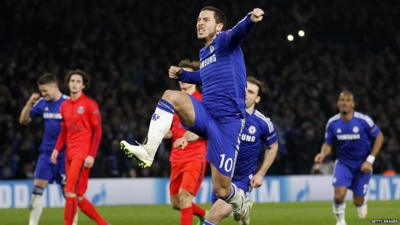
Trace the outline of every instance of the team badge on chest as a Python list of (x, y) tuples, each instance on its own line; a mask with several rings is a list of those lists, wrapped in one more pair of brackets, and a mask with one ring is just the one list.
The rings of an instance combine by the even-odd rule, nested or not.
[(213, 45), (210, 45), (209, 50), (210, 48), (210, 54), (214, 52), (214, 50), (215, 50)]
[(255, 134), (257, 130), (256, 127), (252, 125), (252, 127), (251, 125), (248, 129), (248, 133), (251, 135), (254, 135)]
[(359, 128), (356, 126), (354, 127), (353, 128), (353, 133), (358, 133), (359, 132)]
[(83, 114), (85, 112), (85, 108), (83, 106), (79, 106), (77, 109), (77, 113), (79, 114)]

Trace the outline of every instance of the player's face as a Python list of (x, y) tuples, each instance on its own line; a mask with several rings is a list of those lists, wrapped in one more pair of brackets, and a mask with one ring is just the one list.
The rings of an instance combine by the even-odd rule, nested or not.
[(260, 97), (258, 96), (259, 88), (257, 85), (249, 82), (247, 82), (246, 100), (246, 108), (252, 107), (253, 106), (260, 101)]
[(202, 11), (201, 11), (197, 19), (197, 35), (198, 39), (205, 41), (208, 41), (214, 39), (216, 35), (216, 33), (222, 30), (223, 24), (221, 23), (217, 23), (214, 16), (214, 11), (204, 10)]
[(82, 91), (85, 87), (83, 83), (83, 79), (81, 75), (77, 74), (73, 74), (70, 78), (68, 83), (69, 89), (72, 94), (76, 94)]
[(337, 104), (340, 113), (345, 114), (353, 112), (354, 108), (354, 99), (353, 95), (346, 93), (341, 93), (338, 100)]
[(55, 100), (58, 89), (57, 85), (53, 83), (48, 83), (50, 84), (45, 84), (39, 85), (39, 88), (40, 92), (44, 99), (51, 101)]

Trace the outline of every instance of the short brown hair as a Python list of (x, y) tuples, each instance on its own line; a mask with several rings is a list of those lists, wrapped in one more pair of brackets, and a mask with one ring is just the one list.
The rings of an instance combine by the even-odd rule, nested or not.
[(204, 11), (206, 10), (214, 12), (214, 17), (216, 21), (216, 23), (222, 23), (223, 25), (223, 27), (225, 27), (226, 21), (226, 17), (224, 13), (219, 9), (215, 7), (211, 6), (207, 6), (203, 7), (200, 11)]
[(37, 81), (37, 85), (41, 85), (53, 83), (58, 84), (58, 81), (56, 77), (50, 73), (44, 73), (43, 75), (39, 77)]
[(89, 86), (89, 75), (83, 71), (78, 69), (74, 69), (76, 70), (70, 70), (66, 76), (65, 78), (65, 82), (68, 86), (68, 84), (72, 75), (80, 75), (82, 77), (83, 83), (85, 87), (86, 90)]
[(263, 95), (264, 91), (264, 83), (253, 76), (248, 76), (247, 78), (247, 82), (257, 85), (259, 89), (258, 92), (258, 96), (262, 97), (261, 96)]
[(195, 71), (199, 69), (199, 65), (200, 65), (199, 61), (192, 61), (188, 59), (184, 59), (179, 62), (178, 66), (182, 68), (183, 67), (185, 67), (193, 69)]

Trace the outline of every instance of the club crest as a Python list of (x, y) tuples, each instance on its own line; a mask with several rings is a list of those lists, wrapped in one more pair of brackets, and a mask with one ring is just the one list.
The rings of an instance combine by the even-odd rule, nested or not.
[(79, 106), (77, 109), (77, 113), (79, 114), (83, 114), (85, 110), (86, 109), (82, 106)]
[(253, 125), (248, 128), (248, 133), (252, 135), (256, 133), (256, 130), (257, 132), (255, 125), (254, 127)]

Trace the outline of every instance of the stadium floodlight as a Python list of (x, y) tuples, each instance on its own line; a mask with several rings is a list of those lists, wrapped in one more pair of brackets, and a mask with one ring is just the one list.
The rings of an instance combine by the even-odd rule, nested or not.
[(294, 36), (292, 34), (288, 34), (290, 35), (287, 35), (287, 39), (290, 43), (291, 42), (294, 40)]
[(305, 32), (303, 30), (299, 30), (298, 33), (298, 34), (300, 37), (304, 37), (305, 36)]

